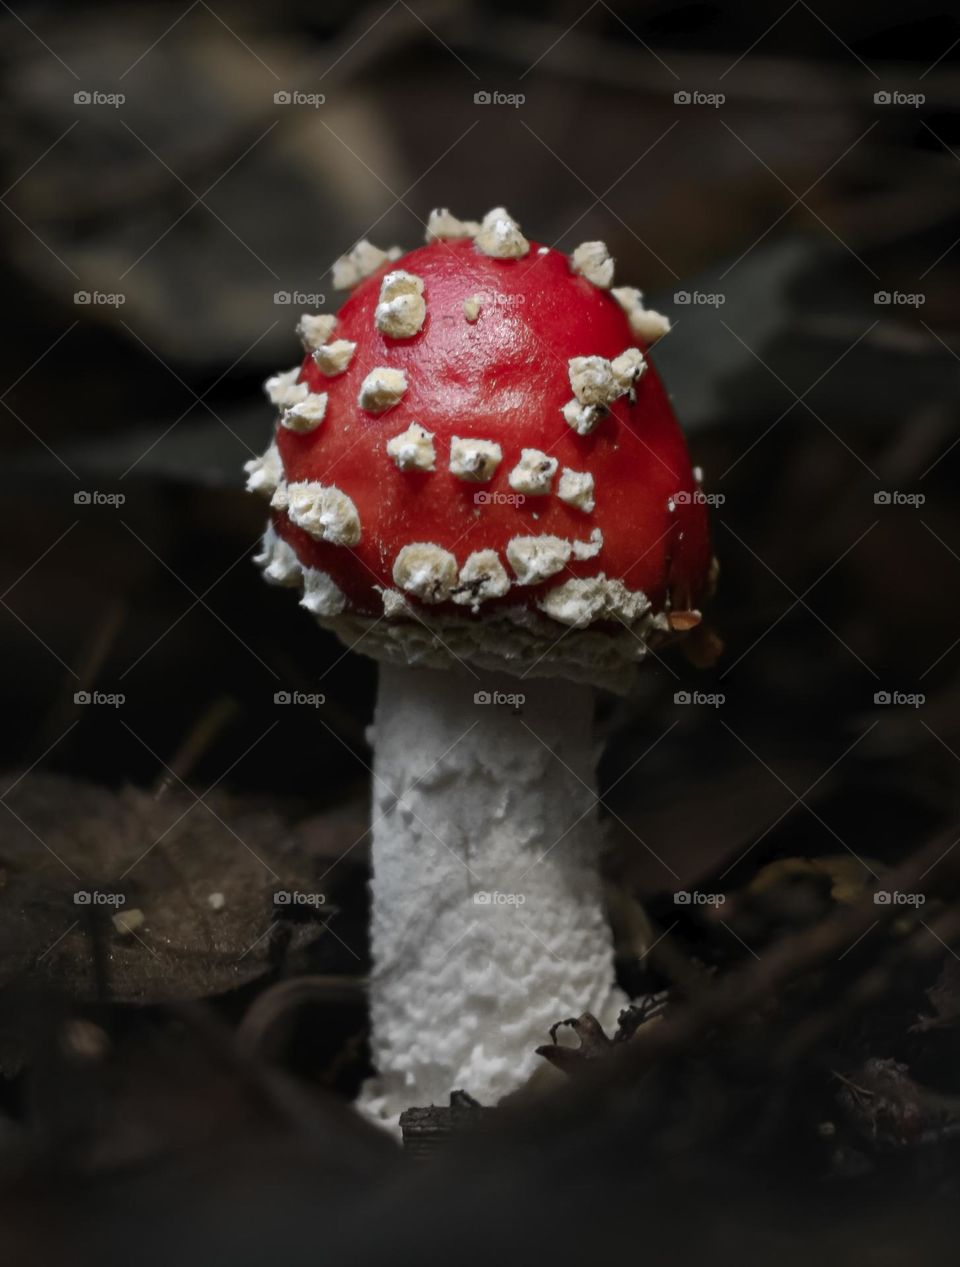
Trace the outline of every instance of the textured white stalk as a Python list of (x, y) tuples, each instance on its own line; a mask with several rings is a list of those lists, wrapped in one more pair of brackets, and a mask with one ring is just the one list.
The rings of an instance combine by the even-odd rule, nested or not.
[[(447, 1103), (450, 1091), (462, 1088), (487, 1105), (523, 1084), (542, 1061), (534, 1054), (554, 1022), (588, 1009), (609, 1026), (627, 1000), (614, 985), (611, 936), (602, 904), (594, 789), (597, 749), (592, 737), (593, 689), (560, 681), (381, 665), (374, 737), (371, 1020), (373, 1057), (379, 1075), (365, 1087), (362, 1106), (380, 1120), (391, 1121), (405, 1107)], [(507, 697), (525, 696), (517, 712)]]

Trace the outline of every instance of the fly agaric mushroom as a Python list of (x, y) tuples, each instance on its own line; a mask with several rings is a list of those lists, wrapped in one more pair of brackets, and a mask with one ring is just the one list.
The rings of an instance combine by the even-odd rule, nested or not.
[(364, 1096), (367, 1110), (388, 1121), (406, 1107), (444, 1100), (457, 1087), (489, 1103), (524, 1083), (536, 1062), (534, 1050), (556, 1018), (587, 1011), (610, 1024), (625, 1001), (616, 985), (597, 857), (596, 749), (591, 734), (593, 686), (625, 691), (646, 652), (697, 624), (712, 567), (705, 510), (669, 400), (645, 353), (650, 342), (670, 327), (631, 287), (612, 290), (613, 262), (603, 242), (585, 243), (570, 256), (527, 241), (506, 211), (498, 207), (477, 224), (440, 211), (430, 215), (426, 245), (398, 258), (361, 242), (333, 273), (353, 291), (336, 316), (305, 316), (298, 327), (307, 352), (300, 367), (267, 381), (266, 390), (281, 414), (267, 453), (247, 465), (250, 489), (268, 496), (273, 513), (258, 560), (268, 581), (302, 588), (301, 604), (346, 643), (381, 661), (374, 728), (371, 1039), (377, 1075)]

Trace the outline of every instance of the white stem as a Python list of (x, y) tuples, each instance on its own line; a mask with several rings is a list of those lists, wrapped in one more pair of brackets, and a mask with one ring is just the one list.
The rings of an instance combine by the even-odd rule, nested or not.
[[(614, 984), (611, 935), (604, 912), (598, 869), (592, 688), (560, 681), (406, 668), (382, 664), (374, 730), (371, 1020), (373, 1057), (379, 1076), (364, 1089), (364, 1107), (383, 1120), (393, 1119), (405, 1107), (447, 1103), (450, 1091), (461, 1088), (488, 1105), (522, 1085), (541, 1062), (535, 1054), (554, 1022), (589, 1010), (608, 1026), (627, 1001)], [(518, 710), (501, 697), (525, 696)]]

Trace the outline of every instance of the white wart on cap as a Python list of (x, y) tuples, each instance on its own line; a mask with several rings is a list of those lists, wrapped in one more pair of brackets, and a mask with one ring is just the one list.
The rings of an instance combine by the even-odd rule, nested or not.
[(433, 471), (435, 467), (435, 458), (434, 435), (418, 424), (414, 422), (404, 431), (390, 438), (386, 445), (387, 453), (400, 471)]
[(482, 253), (495, 258), (506, 259), (514, 259), (524, 257), (529, 251), (529, 243), (523, 235), (517, 223), (503, 207), (497, 207), (486, 214), (474, 239), (477, 247)]
[(606, 289), (611, 286), (614, 275), (614, 261), (605, 243), (601, 241), (587, 241), (576, 247), (571, 256), (571, 263), (574, 270), (598, 287)]
[(365, 239), (361, 239), (350, 251), (335, 262), (332, 271), (334, 288), (339, 289), (351, 289), (388, 262), (397, 259), (403, 253), (399, 247), (392, 247), (387, 252), (376, 247)]
[(424, 284), (421, 278), (402, 270), (397, 270), (386, 275), (381, 284), (379, 299), (375, 312), (375, 327), (382, 333), (394, 339), (408, 339), (420, 332), (426, 317), (426, 304), (423, 296)]
[(669, 319), (655, 310), (645, 308), (643, 301), (643, 292), (633, 287), (619, 287), (612, 289), (611, 294), (624, 311), (628, 319), (632, 332), (647, 343), (653, 342), (669, 332), (671, 327)]
[(356, 546), (361, 538), (361, 524), (357, 509), (351, 498), (339, 488), (312, 481), (304, 481), (278, 485), (271, 501), (271, 507), (286, 511), (290, 521), (316, 539), (340, 546)]
[(428, 604), (442, 603), (449, 600), (458, 580), (458, 572), (456, 558), (452, 553), (433, 543), (415, 542), (404, 546), (397, 554), (392, 571), (394, 583), (402, 590)]
[(329, 340), (336, 323), (336, 316), (325, 314), (311, 314), (303, 313), (295, 329), (300, 338), (306, 351), (313, 351)]
[(508, 478), (509, 485), (514, 491), (532, 496), (543, 496), (550, 493), (553, 479), (558, 466), (558, 460), (537, 449), (526, 448), (521, 450), (521, 459), (511, 471)]
[(356, 343), (348, 340), (340, 339), (318, 346), (313, 353), (313, 359), (318, 369), (325, 375), (329, 377), (337, 376), (345, 372), (349, 366), (356, 348)]
[(502, 459), (502, 448), (497, 442), (474, 438), (461, 438), (456, 436), (451, 438), (449, 469), (457, 478), (471, 482), (489, 482)]
[(358, 404), (362, 409), (375, 414), (383, 413), (398, 403), (407, 391), (408, 383), (403, 371), (387, 367), (378, 367), (370, 371), (363, 381), (358, 397)]

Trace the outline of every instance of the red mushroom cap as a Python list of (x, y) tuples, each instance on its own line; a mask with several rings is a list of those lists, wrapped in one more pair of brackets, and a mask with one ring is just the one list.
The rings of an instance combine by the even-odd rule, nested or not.
[(305, 584), (304, 603), (324, 622), (350, 635), (382, 624), (370, 653), (437, 663), (454, 655), (482, 663), (530, 664), (558, 638), (564, 640), (541, 670), (598, 679), (620, 663), (639, 658), (646, 644), (696, 623), (711, 564), (706, 511), (669, 398), (646, 356), (650, 336), (669, 328), (664, 319), (643, 309), (639, 291), (607, 291), (613, 266), (601, 243), (584, 244), (572, 257), (525, 240), (501, 208), (477, 226), (452, 221), (454, 236), (438, 236), (453, 218), (434, 213), (438, 239), (396, 260), (363, 243), (334, 270), (351, 282), (367, 270), (337, 315), (303, 319), (300, 330), (308, 349), (300, 370), (268, 381), (267, 391), (281, 407), (274, 448), (249, 466), (251, 487), (272, 495), (273, 521), (260, 561), (270, 580)]

